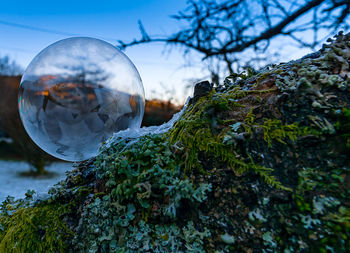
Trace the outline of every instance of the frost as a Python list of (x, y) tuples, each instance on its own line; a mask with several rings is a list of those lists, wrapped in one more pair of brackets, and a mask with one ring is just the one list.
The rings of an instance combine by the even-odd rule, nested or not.
[(243, 123), (240, 122), (238, 122), (230, 126), (232, 130), (232, 131), (237, 132), (237, 131), (241, 125)]
[(257, 220), (261, 222), (266, 222), (266, 219), (264, 218), (260, 209), (257, 209), (249, 213), (249, 219), (253, 221), (256, 220)]
[(272, 238), (271, 232), (267, 231), (269, 232), (265, 232), (262, 236), (263, 241), (264, 239), (264, 244), (273, 247), (271, 248), (275, 248), (277, 246), (276, 241), (275, 243), (273, 236)]
[(313, 200), (314, 212), (317, 214), (324, 214), (325, 212), (325, 208), (328, 207), (336, 206), (340, 204), (339, 200), (336, 199), (332, 197), (326, 197), (316, 196), (318, 197), (314, 197)]
[(305, 228), (308, 229), (312, 229), (314, 224), (315, 225), (321, 224), (321, 221), (317, 219), (313, 219), (310, 215), (303, 216), (305, 215), (300, 214), (299, 215), (301, 218)]
[(222, 235), (221, 234), (221, 238), (224, 243), (229, 244), (233, 244), (235, 242), (235, 238), (233, 236), (226, 233)]
[(159, 126), (154, 126), (138, 128), (130, 128), (114, 133), (112, 137), (107, 140), (105, 144), (100, 147), (100, 151), (108, 148), (112, 145), (120, 141), (120, 139), (126, 139), (131, 141), (126, 145), (126, 147), (132, 145), (130, 144), (135, 143), (138, 138), (146, 135), (153, 134), (162, 134), (170, 130), (179, 119), (187, 108), (190, 98), (189, 96), (182, 110), (175, 114), (173, 116), (169, 121)]

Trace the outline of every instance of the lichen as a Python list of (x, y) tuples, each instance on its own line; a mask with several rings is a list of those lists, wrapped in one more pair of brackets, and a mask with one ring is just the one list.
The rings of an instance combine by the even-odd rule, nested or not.
[[(125, 150), (125, 140), (121, 140), (118, 144), (104, 150), (97, 158), (95, 164), (97, 168), (97, 176), (105, 181), (106, 191), (104, 196), (99, 196), (90, 204), (86, 208), (79, 223), (79, 229), (84, 231), (83, 235), (77, 235), (74, 239), (77, 251), (104, 252), (130, 250), (146, 250), (165, 252), (172, 252), (187, 248), (199, 249), (203, 247), (203, 239), (211, 234), (205, 227), (203, 233), (192, 226), (194, 222), (190, 220), (186, 223), (176, 221), (183, 214), (179, 213), (184, 203), (195, 207), (207, 199), (207, 193), (211, 191), (211, 185), (206, 183), (194, 184), (188, 179), (184, 179), (179, 165), (179, 161), (174, 152), (175, 148), (161, 135), (150, 135), (142, 137)], [(81, 236), (90, 240), (82, 240)]]

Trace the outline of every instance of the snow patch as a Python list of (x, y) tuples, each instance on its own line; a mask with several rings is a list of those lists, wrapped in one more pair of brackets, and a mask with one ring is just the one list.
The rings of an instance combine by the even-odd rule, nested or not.
[(28, 172), (30, 168), (29, 164), (23, 161), (0, 161), (0, 202), (4, 201), (7, 196), (11, 196), (16, 199), (25, 197), (25, 193), (29, 190), (34, 190), (36, 193), (34, 197), (39, 197), (47, 195), (49, 189), (54, 185), (65, 178), (66, 176), (65, 172), (73, 169), (72, 167), (72, 163), (62, 162), (54, 162), (45, 168), (49, 172), (53, 172), (57, 174), (51, 178), (41, 178), (25, 177), (18, 175), (23, 172)]
[(105, 144), (100, 147), (100, 151), (106, 148), (109, 148), (112, 144), (120, 141), (120, 139), (126, 139), (131, 140), (129, 141), (127, 146), (128, 146), (135, 142), (140, 137), (150, 134), (162, 134), (170, 130), (179, 119), (187, 108), (190, 98), (189, 96), (182, 110), (175, 114), (173, 116), (169, 121), (159, 126), (154, 126), (138, 128), (130, 128), (114, 133), (112, 137), (107, 140)]

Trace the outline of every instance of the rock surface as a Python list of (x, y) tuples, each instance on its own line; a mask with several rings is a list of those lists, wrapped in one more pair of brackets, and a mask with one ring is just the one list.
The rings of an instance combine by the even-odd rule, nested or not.
[(49, 199), (33, 200), (30, 191), (26, 199), (15, 202), (9, 198), (1, 205), (0, 226), (0, 252), (348, 252), (350, 248), (350, 77), (349, 71), (350, 49), (350, 34), (344, 35), (340, 33), (317, 53), (305, 57), (300, 60), (269, 67), (254, 73), (230, 75), (222, 85), (211, 90), (191, 103), (174, 127), (165, 134), (144, 136), (135, 141), (115, 139), (110, 146), (104, 146), (96, 158), (82, 163), (51, 191)]

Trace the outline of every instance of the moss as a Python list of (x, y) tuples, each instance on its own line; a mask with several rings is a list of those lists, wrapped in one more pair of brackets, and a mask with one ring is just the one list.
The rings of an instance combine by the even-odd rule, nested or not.
[(307, 135), (311, 133), (311, 131), (309, 131), (307, 127), (299, 127), (299, 123), (297, 122), (290, 124), (283, 125), (281, 121), (276, 119), (266, 119), (262, 125), (264, 135), (264, 139), (267, 143), (270, 148), (271, 146), (273, 141), (275, 140), (283, 144), (287, 144), (284, 140), (288, 137), (291, 141), (295, 142), (297, 139), (297, 137), (303, 136)]
[[(172, 130), (168, 134), (171, 144), (179, 146), (183, 149), (183, 163), (185, 167), (185, 173), (190, 174), (193, 170), (197, 170), (203, 174), (208, 174), (200, 163), (199, 154), (204, 151), (210, 157), (220, 158), (222, 162), (226, 162), (239, 176), (248, 172), (253, 172), (261, 176), (266, 183), (279, 189), (286, 190), (292, 190), (284, 186), (271, 174), (274, 170), (255, 164), (252, 158), (249, 154), (244, 158), (237, 158), (238, 154), (232, 149), (232, 146), (225, 144), (225, 138), (228, 131), (223, 131), (219, 134), (215, 134), (213, 128), (213, 117), (207, 113), (212, 110), (219, 111), (223, 108), (218, 106), (218, 101), (224, 101), (220, 103), (225, 105), (225, 110), (232, 110), (237, 108), (237, 103), (229, 105), (232, 99), (243, 98), (250, 94), (262, 94), (274, 92), (276, 89), (258, 90), (243, 90), (237, 87), (226, 93), (217, 93), (213, 92), (207, 96), (200, 99), (192, 108), (185, 112), (181, 119), (177, 122)], [(272, 138), (281, 141), (286, 136), (295, 139), (298, 132), (296, 125), (284, 126), (278, 129), (274, 129), (276, 122), (272, 120), (272, 124), (267, 123), (263, 127), (266, 133), (267, 141), (271, 142)], [(249, 125), (253, 123), (254, 117), (251, 109), (246, 116)], [(240, 108), (245, 106), (239, 104)]]
[(76, 189), (73, 190), (73, 194), (74, 194), (79, 198), (83, 198), (87, 196), (89, 194), (93, 192), (92, 188), (91, 187), (81, 186), (77, 186)]
[(25, 252), (66, 252), (66, 246), (65, 241), (72, 236), (72, 232), (68, 227), (61, 219), (62, 212), (65, 212), (64, 207), (56, 205), (41, 204), (34, 207), (21, 207), (8, 215), (3, 215), (0, 219), (1, 228), (0, 235), (0, 251), (3, 252), (14, 253)]
[(267, 144), (269, 148), (273, 145), (271, 144), (276, 141), (283, 144), (287, 144), (285, 140), (288, 139), (294, 142), (300, 137), (312, 134), (313, 135), (319, 135), (319, 132), (315, 130), (308, 127), (303, 126), (299, 126), (299, 122), (295, 122), (291, 124), (283, 124), (281, 120), (277, 119), (269, 119), (271, 118), (264, 119), (262, 123), (256, 123), (255, 117), (257, 116), (253, 114), (253, 107), (246, 115), (244, 123), (242, 125), (247, 133), (251, 135), (255, 132), (261, 130), (263, 134), (263, 139)]
[(350, 109), (344, 108), (342, 110), (338, 110), (339, 114), (339, 120), (336, 122), (335, 127), (340, 133), (342, 137), (344, 137), (346, 145), (350, 150)]

